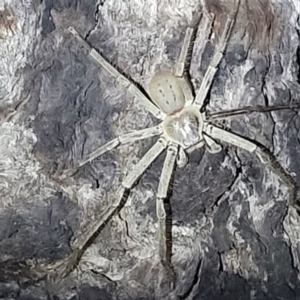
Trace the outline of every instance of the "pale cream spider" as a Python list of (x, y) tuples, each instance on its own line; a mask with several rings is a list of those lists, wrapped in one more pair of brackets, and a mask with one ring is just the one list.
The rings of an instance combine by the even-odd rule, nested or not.
[[(244, 138), (211, 124), (211, 120), (223, 118), (234, 115), (256, 111), (268, 111), (272, 109), (255, 108), (251, 109), (240, 109), (208, 115), (205, 110), (207, 96), (229, 40), (236, 17), (240, 1), (236, 0), (235, 9), (229, 15), (199, 89), (194, 96), (191, 86), (185, 75), (187, 58), (190, 54), (192, 42), (196, 35), (198, 24), (187, 29), (178, 61), (175, 65), (174, 72), (157, 73), (147, 87), (148, 97), (134, 84), (124, 76), (109, 63), (94, 49), (87, 44), (74, 28), (70, 27), (69, 30), (85, 48), (90, 56), (118, 82), (122, 83), (133, 95), (137, 97), (148, 111), (155, 117), (162, 121), (158, 126), (136, 131), (119, 136), (94, 151), (79, 163), (79, 168), (96, 158), (120, 145), (155, 136), (159, 136), (157, 141), (135, 166), (133, 170), (125, 177), (118, 191), (116, 204), (106, 209), (86, 233), (75, 239), (72, 243), (73, 254), (64, 259), (47, 266), (47, 270), (55, 270), (62, 276), (66, 275), (75, 267), (84, 251), (98, 232), (119, 208), (125, 192), (130, 190), (140, 177), (155, 159), (167, 148), (167, 153), (160, 178), (156, 200), (156, 210), (159, 223), (159, 250), (160, 260), (172, 278), (173, 274), (170, 259), (167, 254), (166, 227), (166, 213), (164, 203), (168, 190), (172, 173), (176, 164), (182, 168), (187, 162), (187, 154), (205, 145), (212, 154), (221, 151), (221, 147), (215, 140), (224, 142), (250, 152), (255, 152), (263, 163), (267, 163), (280, 177), (290, 189), (290, 201), (294, 200), (295, 188), (292, 178), (273, 160), (270, 154), (254, 143)], [(286, 108), (284, 105), (279, 108)], [(208, 19), (210, 23), (213, 19)]]

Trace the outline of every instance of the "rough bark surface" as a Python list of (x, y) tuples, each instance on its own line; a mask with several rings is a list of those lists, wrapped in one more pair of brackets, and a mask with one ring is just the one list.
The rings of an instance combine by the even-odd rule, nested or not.
[[(60, 173), (105, 142), (122, 133), (151, 126), (157, 122), (123, 87), (86, 56), (85, 52), (68, 30), (68, 26), (74, 26), (86, 40), (122, 72), (144, 87), (154, 73), (163, 70), (170, 70), (179, 54), (185, 31), (195, 12), (203, 7), (200, 0), (157, 1), (148, 0), (16, 1), (5, 0), (0, 2), (0, 225), (0, 299), (9, 299), (276, 299), (297, 299), (300, 295), (300, 217), (287, 200), (289, 191), (277, 175), (254, 155), (224, 144), (222, 153), (211, 154), (204, 149), (193, 152), (186, 167), (175, 171), (169, 200), (172, 223), (172, 260), (177, 276), (176, 289), (171, 291), (164, 284), (157, 251), (155, 196), (164, 156), (158, 158), (133, 189), (120, 213), (113, 217), (84, 254), (76, 270), (65, 278), (38, 278), (33, 270), (36, 263), (52, 262), (70, 253), (69, 241), (82, 233), (92, 219), (113, 202), (115, 192), (124, 176), (153, 143), (155, 139), (145, 140), (121, 147), (82, 167), (76, 175), (60, 183), (57, 179)], [(300, 101), (299, 64), (300, 4), (298, 0), (243, 0), (235, 30), (210, 92), (209, 112), (257, 105), (268, 106)], [(221, 125), (268, 148), (300, 187), (300, 119), (298, 110), (285, 110), (276, 112), (236, 117)], [(203, 39), (205, 33), (201, 27), (194, 48), (190, 73), (194, 89), (198, 89), (215, 45)], [(216, 42), (231, 5), (229, 1), (206, 0), (205, 8), (216, 16), (214, 28)], [(210, 207), (217, 204), (212, 213)]]

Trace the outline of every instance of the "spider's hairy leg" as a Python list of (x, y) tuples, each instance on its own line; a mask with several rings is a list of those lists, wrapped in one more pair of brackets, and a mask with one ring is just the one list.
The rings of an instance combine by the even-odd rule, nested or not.
[(91, 161), (96, 158), (113, 149), (122, 144), (133, 142), (142, 139), (148, 138), (154, 136), (159, 135), (162, 133), (162, 129), (160, 125), (153, 127), (144, 129), (129, 133), (124, 134), (114, 139), (103, 145), (94, 151), (90, 153), (87, 157), (79, 162), (79, 167), (80, 167)]
[(124, 204), (123, 198), (126, 191), (129, 191), (134, 184), (150, 165), (162, 152), (167, 146), (167, 142), (164, 138), (160, 138), (141, 159), (135, 166), (133, 170), (126, 176), (116, 194), (116, 200), (98, 216), (95, 219), (89, 226), (85, 232), (80, 233), (80, 235), (71, 242), (72, 253), (67, 257), (63, 259), (47, 265), (43, 265), (39, 268), (48, 273), (54, 273), (62, 277), (67, 276), (71, 271), (75, 269), (85, 251), (93, 242), (99, 233), (112, 217), (114, 215), (119, 211)]
[(196, 95), (194, 102), (201, 109), (204, 104), (206, 97), (207, 99), (208, 92), (210, 88), (219, 65), (222, 59), (233, 28), (240, 3), (240, 0), (235, 0), (236, 4), (235, 5), (236, 9), (230, 13), (226, 22), (225, 27), (220, 38), (217, 45), (216, 45), (214, 53), (211, 61), (206, 71), (199, 90)]
[(205, 129), (205, 133), (217, 139), (233, 145), (249, 152), (255, 153), (263, 164), (266, 164), (282, 181), (287, 187), (289, 192), (289, 199), (288, 203), (293, 206), (300, 212), (300, 207), (298, 203), (297, 194), (297, 187), (295, 182), (291, 175), (288, 174), (281, 165), (277, 162), (275, 157), (266, 149), (250, 141), (235, 134), (231, 133), (226, 130), (222, 129), (212, 125), (207, 125)]
[(164, 115), (151, 101), (136, 85), (123, 75), (115, 68), (108, 62), (93, 48), (85, 41), (73, 27), (69, 27), (69, 31), (74, 35), (84, 48), (88, 51), (88, 55), (89, 55), (98, 63), (117, 81), (124, 85), (129, 91), (131, 93), (140, 100), (143, 106), (152, 114), (159, 119), (163, 119)]
[(175, 283), (175, 274), (172, 267), (170, 259), (172, 254), (167, 252), (170, 250), (167, 246), (167, 234), (166, 213), (164, 205), (164, 201), (167, 196), (170, 182), (171, 176), (173, 172), (178, 152), (178, 146), (172, 143), (168, 148), (160, 179), (157, 195), (156, 202), (156, 211), (159, 223), (158, 233), (159, 235), (159, 254), (162, 265), (164, 266), (172, 283)]

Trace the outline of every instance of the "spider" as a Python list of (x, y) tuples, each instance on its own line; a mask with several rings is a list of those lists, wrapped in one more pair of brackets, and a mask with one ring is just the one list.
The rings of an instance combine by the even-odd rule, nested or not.
[(222, 119), (230, 116), (254, 112), (264, 112), (277, 109), (292, 108), (291, 106), (268, 107), (264, 108), (258, 107), (232, 110), (213, 114), (206, 112), (207, 97), (219, 65), (222, 59), (232, 31), (241, 0), (236, 0), (234, 9), (229, 15), (199, 89), (194, 95), (191, 84), (186, 77), (186, 65), (198, 27), (199, 20), (196, 25), (187, 28), (178, 60), (175, 65), (173, 72), (157, 73), (150, 82), (147, 88), (148, 96), (102, 57), (99, 53), (86, 42), (73, 27), (68, 27), (70, 31), (87, 51), (89, 55), (117, 81), (123, 84), (134, 96), (138, 98), (147, 110), (155, 117), (162, 121), (159, 125), (119, 136), (100, 147), (91, 153), (79, 163), (79, 168), (120, 145), (155, 136), (159, 137), (156, 142), (141, 159), (134, 168), (123, 180), (118, 190), (116, 204), (106, 209), (86, 233), (75, 239), (72, 243), (73, 252), (63, 260), (47, 265), (47, 271), (54, 270), (62, 276), (67, 275), (77, 264), (81, 256), (100, 229), (105, 225), (121, 204), (125, 193), (129, 191), (155, 159), (166, 149), (167, 154), (163, 165), (156, 198), (156, 212), (159, 224), (158, 229), (158, 240), (160, 261), (167, 271), (170, 277), (174, 278), (174, 274), (169, 256), (167, 247), (166, 212), (164, 204), (167, 195), (172, 173), (176, 165), (183, 168), (187, 162), (187, 154), (199, 148), (205, 146), (210, 153), (217, 153), (223, 149), (216, 141), (225, 142), (246, 151), (256, 153), (261, 161), (271, 167), (288, 187), (290, 192), (289, 200), (292, 204), (296, 197), (294, 181), (275, 160), (270, 153), (257, 144), (243, 137), (237, 135), (223, 128), (213, 125), (211, 121)]

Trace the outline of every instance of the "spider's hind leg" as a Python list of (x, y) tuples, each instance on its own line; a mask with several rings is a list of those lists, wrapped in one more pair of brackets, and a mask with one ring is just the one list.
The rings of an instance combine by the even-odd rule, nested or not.
[(152, 127), (150, 127), (145, 129), (139, 130), (121, 135), (105, 144), (101, 146), (97, 149), (90, 153), (89, 155), (79, 162), (79, 167), (80, 167), (90, 162), (96, 158), (113, 149), (122, 144), (134, 142), (138, 140), (144, 139), (161, 134), (162, 130), (160, 125)]
[(258, 147), (256, 151), (257, 154), (262, 163), (263, 163), (269, 166), (272, 170), (282, 181), (288, 188), (289, 192), (289, 204), (292, 205), (300, 214), (300, 205), (298, 197), (298, 191), (296, 183), (290, 174), (287, 173), (284, 169), (278, 162), (271, 152), (270, 152), (266, 149), (262, 147)]
[(171, 144), (168, 148), (167, 155), (163, 167), (158, 188), (156, 204), (156, 209), (159, 225), (158, 231), (159, 235), (159, 254), (161, 262), (165, 269), (166, 269), (169, 280), (172, 285), (175, 284), (176, 276), (171, 263), (171, 247), (168, 247), (168, 240), (167, 236), (168, 232), (167, 223), (167, 216), (164, 204), (164, 200), (166, 199), (171, 178), (174, 169), (177, 156), (178, 152), (178, 145)]
[(44, 264), (37, 267), (37, 273), (43, 274), (44, 273), (53, 273), (61, 277), (67, 276), (71, 271), (75, 269), (84, 253), (98, 235), (101, 230), (107, 223), (124, 205), (124, 194), (129, 191), (134, 184), (150, 165), (162, 152), (167, 147), (167, 143), (164, 138), (160, 138), (141, 159), (130, 173), (126, 176), (116, 194), (117, 194), (115, 202), (106, 208), (101, 214), (95, 218), (86, 231), (77, 236), (71, 244), (72, 251), (70, 255), (65, 258), (50, 264)]
[(141, 159), (129, 173), (122, 182), (122, 186), (118, 190), (117, 195), (117, 199), (114, 204), (108, 207), (96, 220), (93, 224), (91, 224), (90, 228), (87, 232), (76, 239), (72, 245), (75, 249), (84, 249), (89, 242), (104, 224), (106, 224), (111, 217), (115, 214), (117, 208), (121, 206), (123, 197), (126, 191), (130, 190), (134, 184), (140, 177), (154, 160), (158, 157), (167, 146), (167, 142), (162, 138), (160, 138)]
[(288, 203), (296, 208), (299, 213), (300, 211), (299, 200), (299, 196), (297, 186), (294, 180), (291, 175), (286, 172), (283, 167), (279, 164), (274, 156), (268, 150), (261, 146), (242, 137), (225, 130), (212, 125), (207, 125), (205, 133), (213, 137), (214, 138), (225, 142), (252, 153), (255, 153), (263, 164), (267, 165), (280, 179), (284, 183), (288, 189), (289, 196)]

